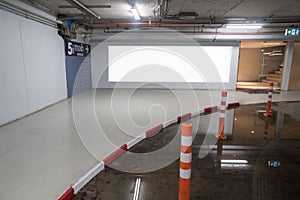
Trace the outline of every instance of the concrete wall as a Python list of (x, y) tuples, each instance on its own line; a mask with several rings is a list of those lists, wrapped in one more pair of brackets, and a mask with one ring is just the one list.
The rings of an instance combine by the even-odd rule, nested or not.
[(241, 48), (240, 51), (239, 65), (238, 72), (238, 76), (237, 81), (240, 82), (255, 82), (259, 80), (258, 74), (259, 74), (261, 59), (261, 50), (258, 48)]
[(284, 63), (285, 46), (281, 46), (283, 47), (274, 47), (264, 48), (264, 53), (266, 53), (274, 51), (280, 51), (284, 54), (283, 55), (273, 56), (264, 56), (265, 67), (264, 70), (264, 74), (267, 74), (272, 73), (280, 68), (280, 65)]
[(289, 90), (300, 90), (300, 43), (295, 43), (293, 55), (293, 57), (290, 74), (289, 86)]
[(0, 34), (0, 45), (1, 43), (0, 53), (0, 125), (11, 121), (31, 113), (66, 98), (66, 83), (64, 57), (64, 47), (63, 40), (57, 34), (57, 30), (55, 29), (2, 10), (0, 10), (0, 23), (2, 28)]

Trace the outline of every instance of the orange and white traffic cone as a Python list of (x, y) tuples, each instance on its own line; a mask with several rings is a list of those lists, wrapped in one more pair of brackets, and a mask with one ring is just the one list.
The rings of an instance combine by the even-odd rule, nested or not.
[(186, 123), (182, 124), (181, 145), (180, 167), (179, 184), (179, 189), (178, 200), (189, 200), (190, 198), (190, 180), (191, 176), (192, 156), (192, 124), (190, 123)]
[(224, 91), (222, 93), (221, 99), (220, 114), (219, 123), (219, 127), (218, 134), (215, 136), (220, 139), (225, 139), (227, 138), (225, 134), (224, 133), (224, 129), (225, 113), (226, 107), (227, 93), (228, 92)]
[(272, 83), (274, 82), (270, 83), (269, 88), (268, 99), (267, 103), (266, 112), (264, 114), (265, 117), (270, 117), (272, 115), (271, 112), (272, 96), (274, 83)]

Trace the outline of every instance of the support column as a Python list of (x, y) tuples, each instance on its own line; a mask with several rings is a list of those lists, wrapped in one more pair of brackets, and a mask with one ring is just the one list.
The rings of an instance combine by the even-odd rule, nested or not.
[(284, 61), (284, 65), (282, 77), (281, 89), (282, 91), (286, 91), (288, 90), (290, 74), (291, 66), (293, 57), (294, 47), (294, 41), (291, 41), (287, 43), (285, 52)]
[[(281, 135), (283, 128), (284, 124), (284, 120), (285, 116), (284, 112), (280, 111), (277, 112), (276, 124), (275, 133), (275, 137), (273, 137), (277, 140), (280, 140), (281, 139)], [(284, 107), (286, 103), (284, 102), (279, 102), (279, 108), (280, 108)]]

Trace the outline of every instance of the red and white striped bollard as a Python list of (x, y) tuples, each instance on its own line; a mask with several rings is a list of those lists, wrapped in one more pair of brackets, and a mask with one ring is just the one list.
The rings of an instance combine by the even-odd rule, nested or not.
[(220, 139), (225, 139), (227, 138), (225, 134), (224, 133), (224, 129), (225, 113), (226, 108), (227, 92), (225, 91), (222, 92), (221, 101), (220, 112), (219, 125), (218, 134), (215, 136)]
[(271, 109), (272, 99), (273, 89), (274, 83), (272, 83), (274, 82), (270, 83), (269, 87), (268, 98), (267, 104), (266, 111), (264, 114), (264, 116), (269, 117), (273, 114), (271, 114)]
[(192, 156), (192, 124), (190, 123), (186, 123), (182, 124), (181, 145), (180, 167), (179, 183), (179, 187), (178, 200), (189, 200), (190, 198), (190, 180), (191, 176)]

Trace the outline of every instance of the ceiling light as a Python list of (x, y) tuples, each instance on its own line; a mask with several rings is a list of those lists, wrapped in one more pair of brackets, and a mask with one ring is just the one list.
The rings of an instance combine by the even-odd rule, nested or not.
[(262, 28), (262, 25), (258, 24), (227, 24), (225, 27), (228, 29), (258, 29)]
[(139, 14), (136, 8), (135, 9), (134, 7), (130, 9), (131, 14), (134, 16), (135, 20), (140, 20), (141, 19)]
[(139, 199), (139, 195), (141, 182), (141, 178), (137, 178), (135, 184), (135, 188), (133, 198), (133, 200), (138, 200)]
[(265, 52), (267, 53), (263, 53), (263, 55), (271, 55), (271, 52)]
[(246, 160), (231, 160), (227, 159), (229, 160), (225, 159), (223, 159), (222, 158), (221, 163), (227, 163), (242, 164), (246, 164), (249, 162)]
[(269, 47), (274, 46), (283, 46), (286, 44), (283, 42), (263, 42), (261, 43), (262, 45), (263, 46)]

